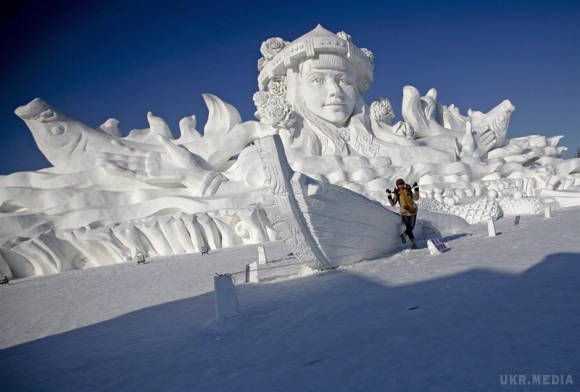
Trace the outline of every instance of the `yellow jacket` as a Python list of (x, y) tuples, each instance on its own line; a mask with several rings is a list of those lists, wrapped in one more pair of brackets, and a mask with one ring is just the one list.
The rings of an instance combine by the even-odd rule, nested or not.
[(419, 199), (420, 195), (417, 189), (414, 193), (411, 189), (409, 185), (401, 191), (396, 190), (393, 196), (388, 196), (389, 203), (394, 207), (398, 202), (400, 206), (400, 214), (402, 215), (409, 216), (416, 215), (418, 208), (415, 201)]

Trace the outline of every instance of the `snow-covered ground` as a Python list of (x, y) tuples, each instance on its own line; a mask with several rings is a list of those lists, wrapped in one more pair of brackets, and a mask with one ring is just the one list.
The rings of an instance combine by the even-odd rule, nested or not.
[[(237, 285), (241, 316), (215, 323), (211, 273), (235, 270), (254, 258), (255, 249), (239, 249), (206, 256), (202, 275), (197, 275), (194, 259), (162, 260), (139, 266), (129, 264), (68, 273), (24, 281), (0, 287), (1, 346), (0, 369), (3, 390), (108, 391), (420, 391), (578, 390), (580, 381), (580, 209), (558, 211), (552, 219), (524, 216), (517, 227), (509, 217), (498, 222), (499, 236), (489, 239), (485, 225), (472, 227), (472, 233), (458, 234), (446, 239), (452, 250), (440, 256), (430, 256), (425, 248), (322, 273), (295, 270), (296, 274), (262, 283)], [(574, 385), (502, 386), (502, 375), (527, 375), (571, 375)], [(275, 244), (266, 251), (283, 258), (283, 249)], [(213, 272), (208, 257), (216, 264)]]

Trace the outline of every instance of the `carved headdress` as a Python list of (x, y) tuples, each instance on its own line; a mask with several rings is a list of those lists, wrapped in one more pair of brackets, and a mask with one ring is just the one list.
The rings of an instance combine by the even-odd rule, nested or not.
[(288, 68), (295, 67), (305, 60), (327, 54), (333, 54), (341, 56), (354, 68), (358, 76), (358, 88), (361, 93), (367, 90), (373, 79), (373, 55), (371, 51), (365, 48), (358, 48), (352, 42), (351, 36), (343, 32), (335, 34), (318, 25), (311, 31), (290, 43), (280, 38), (271, 38), (263, 42), (260, 48), (263, 57), (258, 62), (258, 68), (260, 72), (258, 78), (258, 84), (261, 91), (267, 90), (270, 81), (285, 76)]

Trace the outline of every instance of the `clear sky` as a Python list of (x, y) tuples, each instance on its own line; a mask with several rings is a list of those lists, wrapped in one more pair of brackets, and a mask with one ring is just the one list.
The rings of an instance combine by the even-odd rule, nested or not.
[(365, 96), (368, 103), (383, 95), (394, 103), (399, 120), (402, 87), (410, 83), (424, 92), (432, 86), (439, 90), (439, 103), (458, 105), (464, 114), (468, 107), (486, 111), (507, 97), (516, 105), (508, 136), (514, 137), (535, 133), (566, 136), (562, 143), (570, 147), (569, 157), (580, 144), (580, 1), (388, 1), (239, 1), (85, 1), (22, 1), (1, 5), (0, 46), (2, 50), (0, 104), (0, 174), (41, 168), (50, 166), (36, 147), (28, 128), (13, 114), (13, 109), (39, 95), (60, 111), (95, 128), (110, 116), (119, 119), (122, 132), (147, 127), (146, 112), (150, 110), (166, 119), (177, 135), (179, 118), (196, 113), (200, 131), (208, 115), (200, 94), (213, 93), (238, 108), (244, 120), (253, 119), (252, 95), (255, 91), (260, 43), (273, 35), (292, 40), (310, 30), (319, 22), (330, 31), (348, 31), (357, 46), (370, 48), (375, 53), (375, 82)]

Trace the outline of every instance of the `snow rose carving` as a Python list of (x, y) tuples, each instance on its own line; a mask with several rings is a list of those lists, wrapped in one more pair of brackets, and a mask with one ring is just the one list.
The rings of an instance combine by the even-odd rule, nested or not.
[(414, 139), (415, 135), (415, 132), (411, 125), (405, 122), (398, 122), (393, 128), (393, 133), (396, 135), (404, 137), (408, 139)]
[(372, 117), (375, 121), (384, 123), (390, 125), (393, 118), (395, 117), (392, 105), (388, 99), (384, 98), (380, 98), (373, 102), (370, 107), (370, 112)]
[(286, 78), (285, 76), (282, 76), (271, 79), (268, 84), (268, 91), (274, 95), (279, 96), (285, 96), (286, 92)]
[(260, 47), (260, 51), (266, 60), (267, 61), (271, 60), (277, 54), (285, 48), (286, 43), (283, 39), (276, 37), (270, 38), (263, 42)]
[[(395, 116), (392, 105), (388, 99), (384, 98), (380, 98), (373, 102), (370, 107), (370, 114), (371, 118), (379, 123), (390, 125)], [(415, 132), (411, 125), (405, 122), (399, 122), (391, 127), (393, 134), (410, 139), (414, 139), (415, 135)]]
[(285, 100), (283, 97), (274, 94), (270, 92), (260, 91), (255, 93), (253, 97), (254, 103), (257, 109), (255, 115), (262, 123), (270, 125), (277, 128), (291, 129), (295, 122), (295, 115), (290, 105)]

